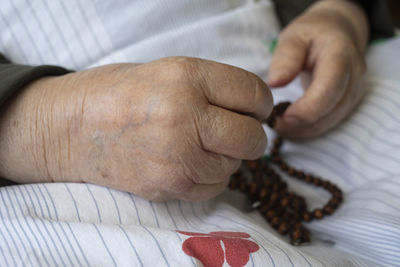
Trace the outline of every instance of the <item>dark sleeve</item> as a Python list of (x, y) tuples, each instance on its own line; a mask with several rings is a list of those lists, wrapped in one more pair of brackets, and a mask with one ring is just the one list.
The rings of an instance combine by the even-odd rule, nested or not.
[[(33, 66), (21, 65), (13, 64), (9, 61), (0, 53), (0, 111), (6, 104), (8, 99), (12, 97), (19, 90), (29, 83), (39, 78), (46, 76), (62, 75), (68, 73), (69, 71), (61, 67), (45, 65), (41, 66)], [(14, 182), (3, 179), (0, 176), (0, 186), (3, 186), (15, 184)], [(0, 113), (1, 116), (1, 110)]]
[(21, 65), (13, 64), (9, 61), (0, 53), (0, 110), (8, 99), (16, 93), (20, 89), (31, 82), (42, 77), (47, 76), (62, 75), (68, 73), (69, 71), (61, 67), (47, 65), (37, 66), (33, 66)]
[[(359, 4), (363, 8), (367, 16), (369, 24), (370, 36), (370, 41), (372, 41), (381, 38), (386, 38), (394, 36), (394, 28), (388, 8), (385, 0), (348, 0)], [(306, 10), (310, 6), (318, 0), (273, 0), (277, 14), (282, 26), (286, 26), (289, 22)]]

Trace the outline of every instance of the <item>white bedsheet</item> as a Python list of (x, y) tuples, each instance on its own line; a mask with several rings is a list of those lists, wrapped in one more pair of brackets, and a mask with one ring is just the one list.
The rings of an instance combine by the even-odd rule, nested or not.
[[(164, 203), (153, 203), (129, 194), (98, 186), (85, 184), (34, 184), (0, 188), (0, 266), (201, 266), (200, 261), (184, 253), (203, 255), (203, 263), (209, 258), (212, 266), (301, 266), (400, 266), (400, 116), (400, 38), (371, 47), (368, 56), (369, 69), (364, 84), (367, 94), (362, 104), (349, 119), (328, 135), (306, 143), (286, 144), (283, 148), (285, 157), (291, 164), (328, 178), (339, 185), (345, 192), (345, 202), (333, 216), (308, 224), (313, 234), (313, 242), (311, 246), (295, 247), (288, 244), (287, 239), (276, 234), (256, 212), (242, 212), (243, 200), (240, 194), (228, 191), (216, 199), (199, 203), (176, 201)], [(178, 38), (185, 32), (195, 32), (203, 45), (198, 46), (192, 41), (185, 54), (205, 57), (241, 66), (262, 75), (267, 71), (269, 51), (262, 41), (271, 41), (278, 31), (274, 18), (263, 15), (272, 11), (268, 1), (246, 1), (253, 4), (239, 6), (241, 0), (224, 1), (220, 3), (237, 3), (238, 7), (208, 20), (202, 20), (203, 24), (189, 23), (190, 27), (172, 31), (172, 41), (163, 35), (143, 38), (156, 50), (139, 53), (142, 42), (129, 46), (117, 37), (126, 33), (113, 31), (112, 24), (122, 17), (107, 18), (107, 1), (32, 1), (17, 0), (2, 2), (0, 26), (2, 32), (0, 50), (17, 62), (36, 64), (51, 63), (79, 69), (112, 62), (149, 60), (167, 53), (178, 53), (186, 48), (173, 46), (173, 38)], [(311, 206), (320, 205), (327, 200), (328, 194), (289, 180), (290, 187), (304, 195)], [(275, 91), (274, 95), (277, 101), (289, 95), (292, 99), (301, 89), (295, 81), (286, 91)], [(63, 34), (55, 33), (49, 37), (47, 30), (59, 30), (60, 25), (66, 25)], [(232, 27), (227, 36), (218, 35), (227, 26)], [(201, 0), (197, 9), (205, 8), (208, 0)], [(247, 40), (244, 48), (237, 47), (238, 40)], [(22, 14), (15, 13), (16, 9), (24, 11), (26, 6), (32, 11)], [(201, 34), (210, 34), (214, 34), (212, 39), (201, 38)], [(55, 53), (54, 46), (64, 47)], [(173, 0), (185, 6), (185, 1)], [(79, 28), (84, 35), (76, 35)], [(204, 233), (199, 235), (181, 232)], [(248, 260), (246, 250), (251, 251)], [(26, 21), (31, 16), (32, 24)], [(58, 11), (63, 15), (56, 17)], [(18, 21), (11, 24), (13, 18)]]
[[(0, 266), (201, 266), (199, 261), (185, 254), (182, 249), (183, 242), (192, 236), (179, 233), (175, 230), (202, 233), (219, 232), (223, 231), (248, 233), (249, 237), (241, 235), (231, 239), (234, 244), (238, 240), (250, 240), (258, 245), (258, 250), (250, 254), (247, 266), (400, 266), (400, 117), (400, 79), (398, 75), (400, 38), (388, 42), (375, 46), (370, 51), (368, 61), (370, 68), (364, 84), (368, 94), (353, 116), (331, 133), (317, 140), (301, 144), (291, 144), (284, 147), (284, 155), (292, 164), (329, 178), (343, 188), (345, 193), (344, 203), (334, 215), (323, 220), (310, 223), (308, 227), (312, 230), (314, 241), (311, 246), (297, 247), (290, 246), (286, 239), (277, 235), (256, 212), (246, 213), (240, 211), (240, 194), (228, 192), (214, 200), (198, 203), (175, 201), (164, 203), (153, 203), (130, 194), (98, 186), (85, 184), (40, 184), (13, 186), (0, 189)], [(290, 180), (290, 186), (303, 193), (309, 193), (308, 201), (313, 205), (322, 203), (328, 197), (323, 191), (315, 193), (313, 188), (299, 186)], [(218, 252), (218, 242), (208, 242), (201, 248), (197, 248), (197, 253), (204, 252), (204, 246)], [(214, 239), (223, 240), (223, 235), (215, 234)], [(229, 248), (236, 252), (235, 248), (224, 245), (225, 253)]]

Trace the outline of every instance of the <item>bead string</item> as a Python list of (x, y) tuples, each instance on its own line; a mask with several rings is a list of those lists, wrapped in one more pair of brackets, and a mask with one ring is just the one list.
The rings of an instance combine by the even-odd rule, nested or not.
[[(284, 141), (282, 137), (277, 137), (275, 140), (269, 156), (253, 161), (244, 161), (240, 169), (236, 173), (232, 175), (229, 186), (233, 190), (237, 189), (241, 192), (247, 194), (254, 208), (257, 208), (261, 214), (269, 223), (274, 228), (282, 235), (289, 234), (292, 245), (300, 245), (311, 242), (311, 233), (302, 223), (311, 221), (314, 219), (320, 220), (326, 215), (331, 215), (337, 210), (343, 199), (342, 191), (335, 185), (328, 181), (316, 176), (294, 168), (285, 162), (280, 154), (280, 149)], [(283, 181), (281, 177), (270, 165), (275, 164), (281, 171), (286, 173), (291, 177), (324, 189), (331, 193), (332, 197), (322, 208), (316, 208), (313, 210), (308, 210), (306, 202), (303, 197), (288, 191), (287, 184)], [(283, 102), (275, 106), (271, 115), (265, 122), (272, 128), (274, 128), (277, 117), (281, 116), (290, 104), (289, 102)]]

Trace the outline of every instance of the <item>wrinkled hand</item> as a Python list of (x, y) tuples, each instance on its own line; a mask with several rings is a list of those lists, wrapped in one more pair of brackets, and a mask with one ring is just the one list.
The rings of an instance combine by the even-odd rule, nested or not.
[(335, 126), (350, 113), (363, 96), (363, 90), (358, 84), (365, 70), (364, 52), (368, 36), (368, 31), (366, 19), (362, 9), (349, 1), (339, 0), (318, 1), (284, 29), (279, 38), (278, 44), (272, 59), (268, 76), (268, 82), (271, 87), (278, 87), (286, 85), (294, 79), (303, 69), (311, 72), (311, 82), (302, 97), (293, 103), (278, 122), (276, 128), (281, 135), (291, 138), (306, 138), (315, 137), (325, 132)]
[(180, 57), (172, 57), (140, 65), (128, 64), (114, 64), (57, 77), (43, 78), (25, 88), (6, 111), (1, 121), (0, 158), (3, 164), (0, 168), (0, 175), (21, 182), (70, 181), (95, 183), (134, 193), (152, 200), (176, 199), (197, 200), (210, 198), (224, 190), (232, 173), (239, 167), (241, 159), (255, 159), (262, 156), (268, 142), (260, 121), (268, 117), (272, 109), (272, 96), (265, 83), (256, 76), (241, 69), (210, 61)]

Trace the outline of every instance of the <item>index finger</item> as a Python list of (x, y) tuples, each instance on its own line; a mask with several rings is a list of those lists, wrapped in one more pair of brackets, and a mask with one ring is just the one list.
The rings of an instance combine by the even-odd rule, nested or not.
[(205, 95), (209, 102), (214, 105), (238, 112), (247, 114), (259, 120), (263, 120), (267, 118), (272, 111), (273, 105), (272, 95), (266, 83), (255, 74), (239, 68), (224, 64), (206, 60), (202, 60), (202, 62), (198, 68), (198, 77)]

